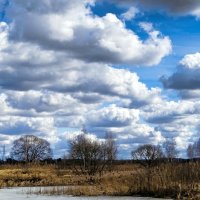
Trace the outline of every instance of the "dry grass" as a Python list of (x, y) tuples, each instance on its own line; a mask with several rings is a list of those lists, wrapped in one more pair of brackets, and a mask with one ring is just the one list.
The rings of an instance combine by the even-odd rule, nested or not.
[(105, 195), (116, 196), (124, 196), (137, 195), (146, 196), (163, 197), (176, 199), (199, 200), (200, 198), (200, 162), (191, 162), (189, 163), (165, 163), (149, 168), (144, 168), (137, 164), (116, 165), (112, 172), (105, 172), (101, 177), (97, 175), (92, 177), (73, 174), (71, 169), (60, 169), (55, 165), (48, 165), (22, 166), (18, 165), (14, 166), (1, 166), (0, 171), (0, 187), (25, 186), (68, 186), (66, 187), (59, 187), (41, 188), (34, 191), (30, 189), (29, 193), (56, 195), (63, 195), (61, 194), (80, 196), (84, 195), (89, 196)]
[(30, 186), (53, 186), (58, 185), (56, 186), (67, 185), (80, 184), (85, 181), (85, 177), (79, 178), (77, 176), (73, 176), (71, 170), (59, 170), (53, 165), (43, 165), (45, 166), (37, 165), (32, 166), (30, 165), (19, 165), (13, 166), (7, 165), (9, 166), (4, 166), (0, 168), (0, 187), (12, 187), (23, 186), (21, 187)]
[(136, 174), (134, 176), (132, 185), (135, 185), (131, 189), (131, 194), (140, 194), (149, 196), (162, 197), (171, 197), (175, 199), (200, 199), (200, 163), (194, 163), (167, 163), (147, 169), (142, 170)]

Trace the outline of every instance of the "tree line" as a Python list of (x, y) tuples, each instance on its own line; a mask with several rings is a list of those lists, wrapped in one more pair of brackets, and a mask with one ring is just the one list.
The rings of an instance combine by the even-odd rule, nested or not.
[[(101, 140), (97, 139), (91, 139), (85, 129), (81, 134), (75, 137), (69, 141), (69, 145), (68, 158), (71, 162), (73, 166), (74, 171), (77, 173), (92, 175), (103, 172), (104, 170), (108, 170), (112, 168), (113, 163), (117, 158), (117, 146), (116, 141), (112, 133), (106, 133), (105, 137)], [(11, 150), (10, 155), (13, 160), (26, 162), (36, 162), (45, 160), (52, 159), (53, 155), (51, 147), (49, 142), (41, 138), (37, 137), (33, 135), (24, 135), (18, 139), (13, 142), (13, 145)], [(174, 139), (168, 139), (161, 145), (157, 145), (147, 144), (141, 145), (130, 153), (133, 160), (138, 161), (149, 167), (158, 161), (165, 160), (170, 162), (174, 159), (178, 157), (179, 152), (178, 152), (176, 143)], [(188, 145), (187, 151), (187, 155), (189, 159), (200, 157), (200, 139), (192, 144)]]
[[(107, 169), (107, 170), (111, 169), (113, 162), (117, 157), (117, 146), (114, 138), (112, 133), (106, 133), (105, 137), (102, 140), (92, 139), (86, 131), (82, 131), (82, 133), (69, 141), (69, 148), (67, 160), (68, 158), (73, 166), (73, 170), (77, 173), (85, 174), (90, 175), (94, 175), (98, 172), (99, 173)], [(11, 149), (10, 156), (12, 160), (17, 161), (28, 163), (35, 163), (46, 160), (47, 161), (52, 159), (53, 155), (51, 147), (49, 142), (43, 139), (33, 135), (25, 135), (14, 141)]]

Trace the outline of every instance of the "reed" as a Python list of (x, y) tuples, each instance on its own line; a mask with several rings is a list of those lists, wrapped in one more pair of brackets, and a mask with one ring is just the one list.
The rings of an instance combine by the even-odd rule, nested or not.
[[(52, 187), (45, 187), (34, 189), (30, 189), (29, 193), (36, 194), (59, 195), (90, 196), (106, 195), (111, 196), (128, 196), (135, 195), (179, 199), (198, 200), (200, 199), (200, 161), (191, 161), (189, 162), (162, 162), (150, 167), (144, 167), (137, 163), (132, 163), (116, 164), (112, 171), (107, 171), (100, 175), (92, 176), (81, 175), (74, 174), (70, 168), (61, 168), (57, 165), (32, 165), (24, 166), (20, 165), (0, 166), (0, 187), (32, 186), (54, 186)], [(56, 187), (61, 186), (63, 187)]]

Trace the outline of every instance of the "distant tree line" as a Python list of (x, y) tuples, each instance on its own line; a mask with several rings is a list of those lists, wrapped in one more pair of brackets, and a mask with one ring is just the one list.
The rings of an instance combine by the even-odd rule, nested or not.
[[(68, 158), (73, 165), (73, 168), (75, 172), (84, 174), (93, 175), (97, 173), (101, 173), (105, 170), (110, 170), (112, 166), (114, 160), (116, 160), (117, 154), (117, 147), (112, 133), (106, 133), (105, 138), (101, 139), (92, 139), (89, 135), (85, 129), (81, 134), (75, 137), (69, 141), (69, 150), (68, 154), (69, 154)], [(52, 150), (49, 142), (44, 139), (37, 137), (33, 135), (25, 135), (14, 141), (10, 154), (11, 158), (7, 160), (15, 164), (15, 161), (27, 163), (34, 163), (44, 161), (50, 161), (53, 156)]]
[[(85, 129), (80, 134), (69, 141), (69, 149), (67, 158), (73, 166), (73, 170), (77, 173), (92, 175), (99, 173), (101, 174), (104, 170), (111, 170), (114, 162), (117, 158), (117, 145), (114, 137), (112, 133), (106, 133), (104, 138), (100, 139), (92, 139)], [(28, 163), (39, 162), (44, 161), (48, 161), (52, 160), (53, 155), (51, 147), (49, 142), (44, 139), (37, 137), (33, 135), (25, 135), (14, 141), (10, 154), (11, 158), (10, 157), (9, 161), (18, 161)], [(171, 162), (178, 157), (179, 152), (178, 152), (176, 143), (174, 139), (166, 139), (162, 145), (155, 145), (149, 144), (139, 145), (136, 149), (131, 152), (132, 160), (138, 161), (144, 166), (149, 168), (161, 161), (166, 161)], [(191, 159), (196, 158), (200, 158), (200, 138), (197, 141), (189, 145), (187, 149), (187, 156)], [(63, 157), (63, 160), (66, 160), (66, 157)]]
[(173, 159), (177, 158), (178, 154), (178, 149), (177, 151), (176, 143), (174, 139), (166, 139), (166, 141), (161, 145), (157, 145), (147, 144), (141, 145), (135, 150), (131, 152), (132, 158), (134, 160), (140, 161), (144, 165), (148, 167), (150, 167), (160, 161), (166, 160), (171, 162)]

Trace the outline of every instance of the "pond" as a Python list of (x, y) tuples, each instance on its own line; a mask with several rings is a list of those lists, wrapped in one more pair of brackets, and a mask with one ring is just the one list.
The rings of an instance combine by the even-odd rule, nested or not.
[(27, 194), (27, 191), (31, 188), (14, 188), (10, 189), (0, 189), (0, 200), (67, 200), (65, 199), (70, 200), (160, 200), (158, 199), (151, 198), (135, 197), (103, 197), (105, 196), (99, 197), (81, 197), (63, 196), (49, 196), (31, 195)]

